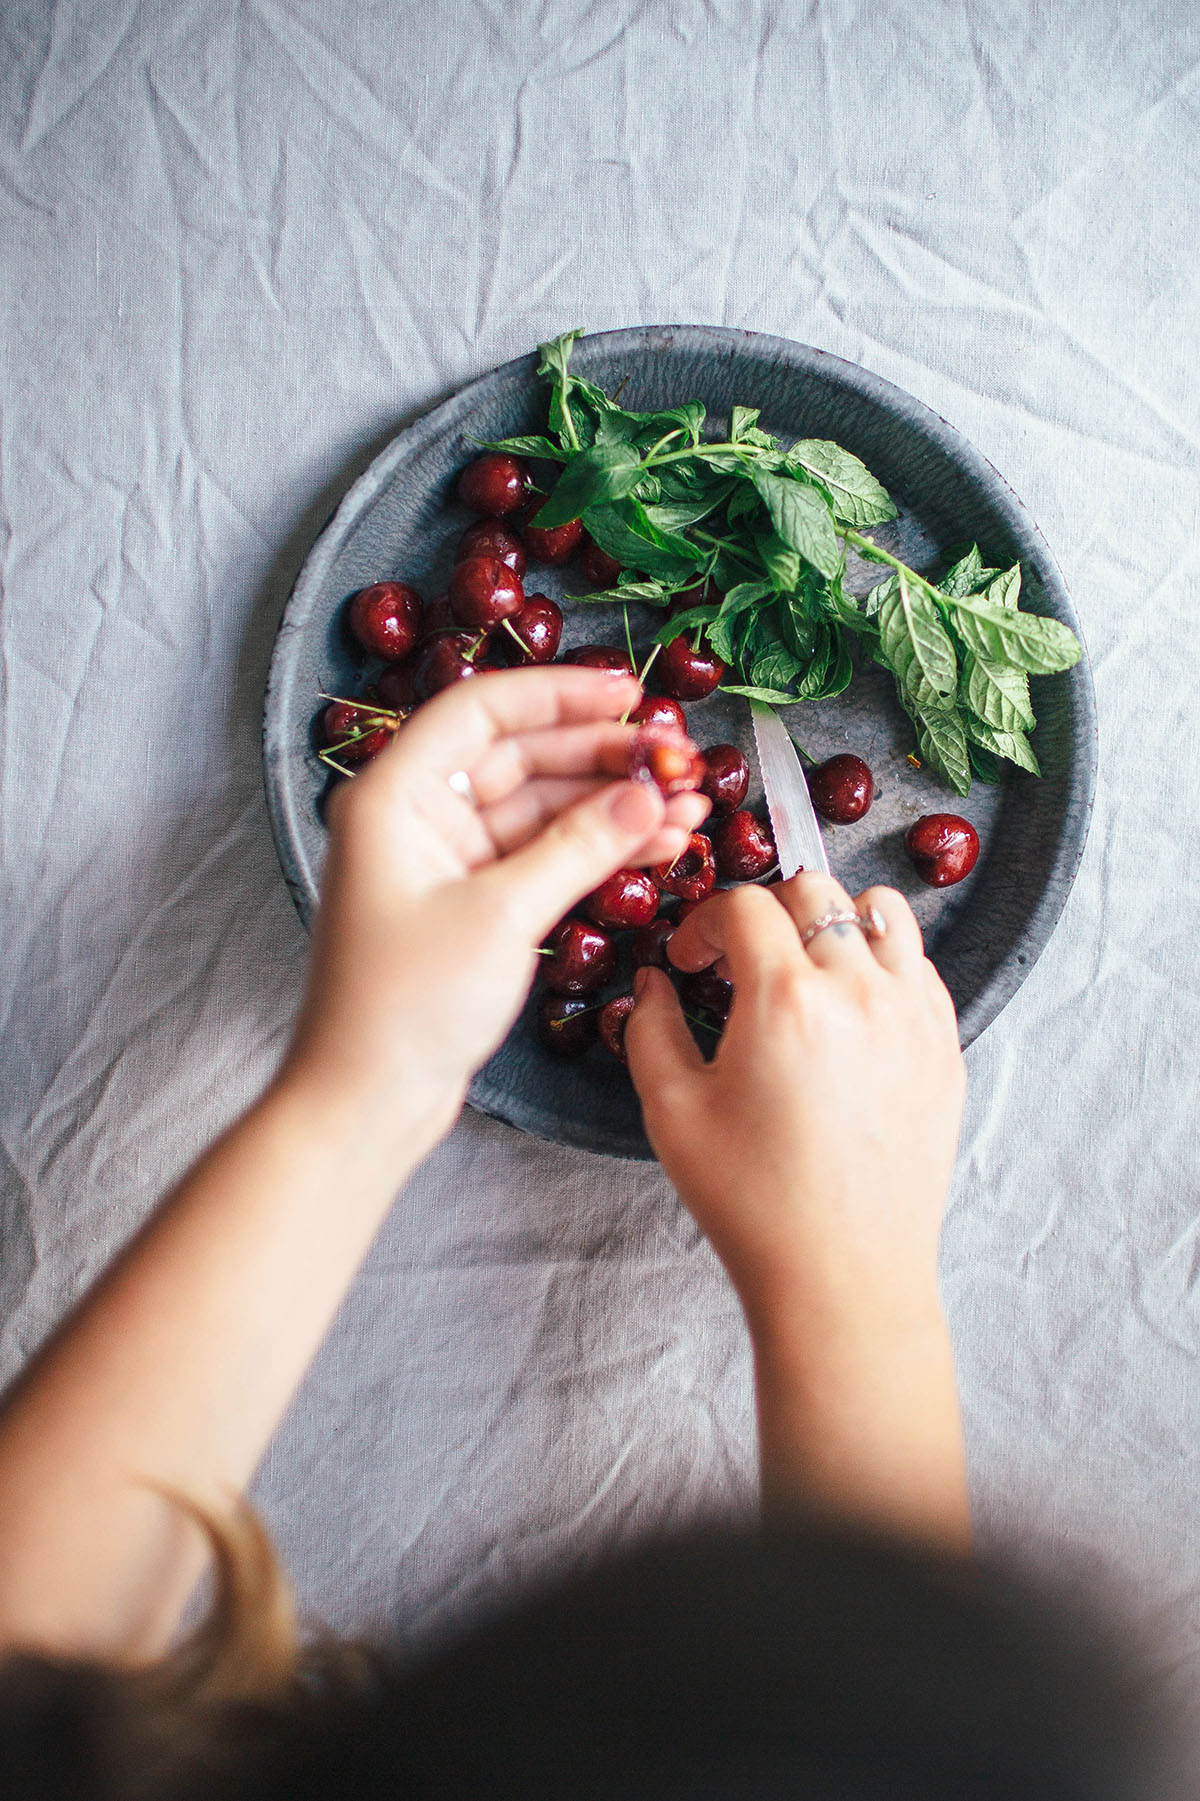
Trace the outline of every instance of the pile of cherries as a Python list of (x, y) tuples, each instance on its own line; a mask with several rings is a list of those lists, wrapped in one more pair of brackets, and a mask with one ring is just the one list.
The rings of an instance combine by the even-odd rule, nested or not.
[[(631, 742), (630, 775), (656, 781), (665, 794), (699, 788), (712, 802), (711, 818), (672, 863), (650, 870), (620, 869), (580, 904), (579, 913), (561, 921), (544, 945), (536, 1023), (540, 1041), (558, 1055), (579, 1055), (597, 1039), (624, 1062), (623, 1031), (634, 1001), (628, 991), (602, 1001), (598, 993), (616, 978), (626, 935), (633, 968), (650, 963), (667, 970), (666, 945), (674, 929), (718, 884), (763, 880), (777, 865), (775, 846), (768, 822), (742, 806), (750, 784), (747, 761), (735, 745), (718, 744), (701, 751), (690, 741), (681, 702), (702, 700), (716, 689), (727, 671), (723, 662), (684, 633), (654, 651), (637, 671), (626, 648), (592, 643), (567, 654), (572, 663), (639, 674), (650, 690), (629, 718), (642, 729)], [(530, 561), (561, 569), (573, 560), (593, 587), (613, 587), (622, 567), (595, 544), (579, 519), (545, 530), (535, 523), (542, 498), (520, 458), (490, 451), (466, 466), (458, 480), (458, 499), (480, 517), (461, 535), (446, 591), (426, 604), (414, 588), (400, 581), (379, 581), (357, 592), (348, 603), (347, 626), (358, 647), (384, 665), (360, 700), (331, 698), (317, 722), (324, 760), (337, 771), (364, 763), (381, 751), (413, 710), (450, 685), (499, 668), (552, 662), (559, 654), (564, 614), (552, 598), (524, 587)], [(962, 879), (977, 860), (978, 840), (970, 823), (951, 814), (918, 819), (905, 839), (919, 875), (936, 887)], [(871, 771), (860, 758), (844, 753), (813, 768), (808, 777), (814, 808), (831, 823), (851, 823), (867, 813), (875, 791)], [(732, 998), (732, 987), (711, 971), (677, 978), (682, 1000), (696, 1025), (719, 1034)], [(713, 595), (710, 587), (680, 594), (673, 610), (688, 608)]]

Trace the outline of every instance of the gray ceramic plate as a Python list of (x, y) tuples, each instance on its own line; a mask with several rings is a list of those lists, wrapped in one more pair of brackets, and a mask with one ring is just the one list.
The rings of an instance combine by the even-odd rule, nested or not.
[[(958, 1005), (963, 1044), (978, 1036), (1010, 998), (1044, 947), (1065, 902), (1086, 839), (1096, 768), (1093, 688), (1086, 659), (1067, 674), (1034, 681), (1041, 780), (1014, 771), (1003, 787), (976, 786), (965, 804), (906, 761), (912, 736), (882, 670), (864, 668), (838, 700), (784, 710), (793, 734), (818, 758), (849, 748), (866, 758), (876, 775), (876, 799), (864, 821), (825, 831), (832, 868), (852, 892), (878, 880), (900, 887), (918, 912), (929, 950)], [(934, 565), (945, 548), (976, 539), (989, 565), (1023, 564), (1023, 605), (1079, 628), (1060, 574), (1038, 530), (998, 473), (940, 417), (891, 384), (845, 361), (786, 340), (730, 329), (681, 326), (607, 332), (578, 342), (572, 365), (639, 411), (701, 398), (715, 427), (736, 403), (760, 407), (763, 428), (786, 437), (832, 437), (860, 456), (889, 489), (901, 514), (876, 537), (921, 569)], [(342, 633), (343, 601), (355, 590), (378, 579), (403, 578), (429, 595), (441, 591), (466, 514), (453, 501), (454, 478), (480, 441), (544, 429), (544, 390), (527, 355), (476, 381), (397, 436), (355, 484), (307, 558), (280, 625), (266, 696), (264, 751), (269, 808), (283, 870), (302, 919), (312, 919), (325, 840), (319, 805), (327, 783), (311, 736), (320, 692), (354, 693), (362, 682), (363, 668)], [(648, 1157), (637, 1100), (625, 1073), (599, 1047), (577, 1062), (560, 1062), (540, 1048), (523, 1018), (471, 1086), (471, 1103), (521, 1129), (573, 1146), (625, 1156)], [(956, 888), (937, 893), (917, 881), (902, 848), (910, 821), (930, 811), (962, 811), (976, 824), (983, 848), (975, 873)], [(687, 710), (698, 742), (739, 741), (755, 766), (748, 709), (742, 701), (718, 695)], [(565, 645), (620, 640), (618, 610), (568, 605)], [(563, 597), (556, 571), (536, 569), (536, 588)], [(850, 585), (865, 590), (881, 573), (858, 564)], [(648, 637), (649, 615), (635, 622), (635, 639)], [(568, 569), (565, 593), (584, 584)], [(761, 788), (752, 785), (749, 805), (761, 804)]]

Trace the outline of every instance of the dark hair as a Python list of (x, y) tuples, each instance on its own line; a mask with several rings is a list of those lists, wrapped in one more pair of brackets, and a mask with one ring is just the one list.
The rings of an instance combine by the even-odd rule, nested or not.
[(372, 1702), (335, 1721), (282, 1765), (270, 1801), (325, 1801), (334, 1796), (470, 1797), (612, 1801), (801, 1797), (812, 1801), (1129, 1801), (1162, 1775), (1156, 1761), (1160, 1735), (1142, 1687), (1096, 1625), (995, 1569), (912, 1547), (837, 1531), (796, 1528), (741, 1536), (708, 1536), (658, 1546), (534, 1600), (411, 1672), (384, 1682)]
[[(1163, 1735), (1144, 1688), (1093, 1621), (993, 1567), (833, 1529), (795, 1526), (742, 1535), (708, 1534), (659, 1545), (537, 1596), (414, 1668), (377, 1660), (370, 1682), (295, 1685), (288, 1699), (233, 1700), (207, 1717), (202, 1754), (146, 1761), (130, 1753), (99, 1672), (60, 1672), (57, 1685), (17, 1693), (10, 1682), (0, 1701), (0, 1794), (56, 1801), (61, 1796), (169, 1801), (383, 1801), (476, 1801), (685, 1801), (777, 1801), (1131, 1801), (1175, 1792), (1167, 1783)], [(47, 1725), (59, 1755), (46, 1763)]]

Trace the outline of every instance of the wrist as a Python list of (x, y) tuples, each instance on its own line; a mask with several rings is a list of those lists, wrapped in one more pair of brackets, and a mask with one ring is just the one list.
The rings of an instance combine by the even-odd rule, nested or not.
[(324, 1153), (335, 1153), (349, 1180), (383, 1183), (392, 1195), (453, 1125), (463, 1101), (463, 1093), (431, 1082), (414, 1070), (410, 1079), (378, 1082), (362, 1071), (344, 1069), (334, 1073), (293, 1046), (263, 1099), (265, 1104), (288, 1113), (302, 1132), (318, 1141)]

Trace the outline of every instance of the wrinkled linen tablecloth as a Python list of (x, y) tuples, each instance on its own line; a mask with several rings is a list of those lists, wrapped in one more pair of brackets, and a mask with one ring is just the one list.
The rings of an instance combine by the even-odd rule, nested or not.
[[(10, 1376), (202, 1145), (253, 1096), (277, 1058), (299, 993), (306, 945), (277, 868), (260, 788), (258, 737), (266, 662), (285, 594), (330, 507), (400, 424), (470, 378), (564, 328), (695, 320), (772, 331), (864, 363), (950, 418), (1012, 481), (1061, 560), (1094, 660), (1102, 732), (1100, 794), (1083, 870), (1053, 941), (1017, 997), (972, 1051), (965, 1140), (944, 1241), (944, 1289), (958, 1349), (980, 1539), (1130, 1586), (1160, 1658), (1181, 1688), (1200, 1687), (1200, 1249), (1197, 670), (1197, 240), (1200, 18), (1189, 4), (911, 0), (487, 0), (361, 5), (338, 0), (7, 0), (0, 19), (0, 598), (3, 606), (2, 1373)], [(665, 1522), (744, 1514), (753, 1499), (755, 1454), (746, 1340), (729, 1287), (659, 1171), (553, 1148), (469, 1114), (401, 1197), (265, 1463), (256, 1492), (313, 1612), (427, 1641), (533, 1572), (583, 1561)]]

